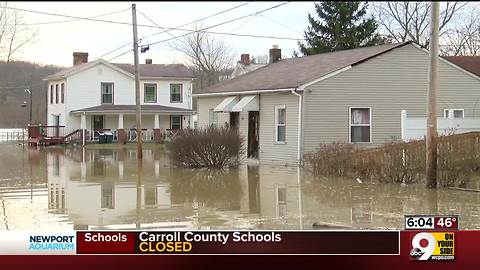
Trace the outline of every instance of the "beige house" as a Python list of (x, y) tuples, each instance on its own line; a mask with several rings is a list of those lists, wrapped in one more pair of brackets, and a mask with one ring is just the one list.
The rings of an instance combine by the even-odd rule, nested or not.
[[(280, 48), (270, 49), (270, 63), (264, 67), (205, 89), (198, 89), (193, 95), (198, 98), (198, 115), (199, 127), (211, 125), (229, 125), (238, 127), (242, 135), (246, 138), (247, 146), (246, 153), (249, 158), (257, 158), (262, 162), (279, 162), (283, 164), (294, 164), (301, 162), (304, 154), (317, 148), (319, 144), (339, 141), (359, 144), (366, 146), (375, 146), (401, 136), (401, 111), (406, 110), (410, 116), (425, 116), (428, 84), (428, 68), (429, 58), (428, 51), (413, 43), (405, 43), (376, 46), (281, 60)], [(441, 57), (439, 65), (438, 115), (446, 109), (463, 110), (462, 117), (473, 117), (480, 109), (475, 110), (480, 96), (480, 77)]]

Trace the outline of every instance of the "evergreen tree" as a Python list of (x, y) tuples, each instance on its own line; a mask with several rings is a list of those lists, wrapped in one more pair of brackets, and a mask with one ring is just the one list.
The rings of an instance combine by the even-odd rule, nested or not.
[(386, 42), (380, 38), (377, 32), (377, 24), (373, 17), (366, 18), (366, 12), (368, 5), (366, 2), (356, 1), (342, 2), (338, 1), (325, 1), (320, 3), (315, 3), (315, 8), (318, 18), (318, 20), (309, 13), (308, 18), (310, 25), (304, 33), (306, 44), (299, 42), (300, 51), (305, 55), (311, 55), (326, 52), (336, 51), (380, 44)]

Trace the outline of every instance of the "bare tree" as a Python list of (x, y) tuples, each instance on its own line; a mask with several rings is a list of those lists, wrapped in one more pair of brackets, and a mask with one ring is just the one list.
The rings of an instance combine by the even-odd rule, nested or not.
[(441, 51), (442, 55), (457, 56), (476, 55), (480, 55), (480, 35), (479, 31), (480, 27), (480, 18), (479, 13), (477, 9), (473, 9), (465, 21), (460, 23), (455, 27), (449, 30), (445, 34), (445, 44), (441, 45)]
[(2, 57), (6, 62), (10, 62), (12, 58), (15, 53), (19, 52), (20, 49), (33, 40), (33, 39), (39, 32), (34, 31), (27, 26), (23, 23), (23, 17), (16, 10), (12, 11), (8, 10), (7, 3), (0, 4), (0, 53)]
[[(213, 35), (201, 31), (197, 31), (170, 45), (175, 49), (183, 53), (191, 64), (199, 74), (200, 83), (200, 87), (205, 87), (213, 84), (222, 79), (226, 72), (232, 68), (233, 60), (232, 49), (220, 39), (215, 38)], [(197, 26), (196, 26), (195, 30), (202, 28)]]
[[(431, 2), (406, 2), (381, 2), (374, 4), (373, 11), (380, 27), (380, 29), (384, 31), (386, 36), (397, 42), (413, 41), (423, 46), (428, 46), (429, 34), (429, 26), (430, 20), (429, 18)], [(444, 2), (441, 12), (440, 23), (440, 37), (448, 31), (447, 26), (461, 9), (468, 4), (464, 2)]]

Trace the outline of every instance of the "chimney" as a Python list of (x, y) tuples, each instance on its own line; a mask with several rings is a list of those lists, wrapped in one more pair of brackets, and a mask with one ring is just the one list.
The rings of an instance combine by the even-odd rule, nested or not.
[(274, 63), (280, 60), (281, 58), (281, 49), (278, 48), (278, 45), (273, 45), (271, 49), (269, 51), (269, 64)]
[(88, 53), (84, 52), (74, 52), (73, 55), (73, 65), (75, 66), (80, 64), (87, 63), (88, 61)]
[(242, 63), (244, 65), (249, 65), (250, 63), (250, 61), (249, 54), (241, 54), (241, 58), (240, 63)]
[(145, 59), (145, 64), (152, 64), (152, 59)]

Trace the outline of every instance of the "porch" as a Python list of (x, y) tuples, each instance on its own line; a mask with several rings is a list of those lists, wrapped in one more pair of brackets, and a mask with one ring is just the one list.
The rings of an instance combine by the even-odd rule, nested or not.
[[(102, 105), (94, 107), (73, 111), (69, 122), (73, 123), (69, 129), (76, 129), (76, 125), (81, 130), (85, 130), (85, 141), (98, 141), (101, 133), (111, 133), (113, 137), (113, 141), (121, 143), (132, 142), (137, 140), (136, 124), (135, 105)], [(142, 105), (142, 133), (141, 131), (142, 141), (149, 141), (160, 142), (172, 136), (177, 130), (193, 126), (193, 122), (191, 118), (192, 111), (187, 109), (176, 108), (157, 105)]]

